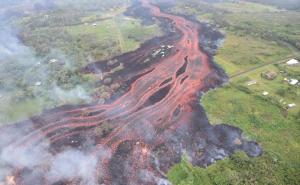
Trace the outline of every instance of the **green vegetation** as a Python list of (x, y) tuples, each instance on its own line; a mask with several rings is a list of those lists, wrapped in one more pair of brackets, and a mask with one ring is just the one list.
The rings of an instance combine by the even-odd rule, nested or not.
[(216, 57), (217, 62), (222, 66), (229, 75), (235, 74), (244, 71), (253, 67), (265, 64), (269, 62), (273, 62), (281, 60), (284, 58), (287, 58), (287, 56), (291, 55), (291, 49), (283, 47), (279, 47), (277, 43), (271, 41), (265, 40), (251, 36), (239, 36), (232, 32), (227, 32), (225, 42), (221, 48), (220, 48)]
[[(160, 35), (161, 31), (157, 24), (149, 25), (143, 25), (141, 20), (123, 15), (130, 3), (131, 2), (122, 0), (99, 1), (95, 0), (84, 1), (78, 0), (74, 1), (65, 0), (63, 1), (55, 0), (45, 4), (37, 0), (31, 2), (34, 4), (33, 9), (27, 9), (26, 2), (10, 6), (10, 3), (5, 3), (5, 9), (15, 13), (20, 16), (11, 16), (5, 21), (6, 25), (19, 30), (18, 36), (21, 42), (12, 43), (12, 47), (17, 46), (18, 53), (12, 58), (1, 58), (0, 67), (0, 123), (8, 123), (18, 121), (39, 113), (47, 108), (51, 108), (65, 104), (87, 103), (92, 101), (92, 97), (96, 96), (103, 97), (102, 101), (111, 95), (107, 93), (119, 88), (120, 84), (110, 84), (106, 86), (99, 86), (100, 76), (83, 74), (79, 71), (88, 63), (108, 59), (120, 54), (137, 49), (139, 45), (147, 40)], [(11, 40), (18, 40), (16, 37)]]
[(283, 12), (265, 13), (258, 13), (252, 14), (249, 18), (249, 14), (231, 14), (226, 17), (229, 25), (228, 29), (233, 31), (237, 30), (237, 33), (241, 35), (252, 35), (258, 37), (258, 36), (264, 39), (278, 41), (276, 42), (284, 41), (295, 47), (299, 50), (300, 48), (300, 29), (299, 31), (300, 23), (300, 12), (289, 12), (281, 11)]
[(281, 0), (248, 0), (246, 1), (261, 3), (267, 4), (275, 6), (279, 8), (285, 9), (298, 10), (300, 9), (300, 5), (298, 0), (287, 0), (283, 1)]
[(248, 12), (246, 13), (269, 12), (274, 12), (278, 11), (278, 9), (274, 7), (260, 4), (243, 1), (238, 1), (236, 2), (232, 2), (216, 3), (214, 6), (220, 9), (231, 12), (238, 13), (243, 13)]
[[(104, 54), (98, 57), (103, 59), (103, 55), (114, 55), (125, 52), (131, 51), (138, 48), (141, 43), (149, 39), (155, 35), (158, 28), (156, 25), (145, 26), (141, 25), (141, 22), (137, 19), (120, 16), (116, 18), (112, 18), (98, 22), (94, 22), (95, 26), (91, 24), (84, 24), (73, 26), (67, 27), (67, 32), (73, 36), (79, 38), (91, 37), (91, 41), (94, 40), (98, 40), (99, 44), (102, 43), (107, 43), (107, 44), (111, 43), (111, 47), (116, 49), (115, 53), (110, 54), (109, 52), (100, 51)], [(87, 46), (87, 52), (92, 52), (96, 53), (101, 48), (96, 48), (94, 49)], [(91, 44), (85, 41), (84, 40), (83, 44)], [(85, 46), (81, 47), (85, 49)]]
[[(258, 4), (239, 2), (207, 3), (203, 1), (198, 2), (191, 0), (191, 4), (179, 2), (170, 11), (196, 15), (199, 20), (204, 19), (226, 31), (226, 39), (215, 58), (217, 63), (223, 67), (229, 76), (233, 77), (225, 86), (209, 92), (202, 98), (201, 103), (204, 107), (212, 124), (227, 123), (241, 128), (247, 137), (260, 143), (264, 150), (263, 156), (256, 158), (249, 158), (243, 153), (238, 153), (205, 169), (193, 166), (184, 158), (181, 163), (176, 165), (169, 171), (168, 176), (171, 182), (176, 185), (191, 184), (197, 185), (202, 184), (221, 184), (262, 184), (295, 185), (299, 183), (300, 158), (298, 154), (300, 150), (300, 111), (299, 86), (290, 85), (285, 79), (299, 79), (300, 66), (287, 66), (284, 62), (293, 57), (299, 57), (299, 16), (299, 12), (287, 11), (280, 11), (273, 7)], [(278, 76), (273, 80), (268, 80), (261, 77), (261, 72), (274, 71)], [(287, 108), (289, 103), (294, 103), (298, 106), (292, 108)], [(266, 91), (269, 95), (262, 95)], [(250, 5), (253, 9), (249, 10)]]
[(270, 153), (266, 153), (259, 158), (251, 158), (247, 157), (244, 153), (236, 153), (236, 154), (222, 161), (218, 161), (216, 165), (212, 165), (205, 169), (201, 168), (194, 168), (191, 164), (184, 160), (179, 164), (174, 166), (171, 170), (168, 175), (169, 179), (173, 184), (182, 185), (236, 185), (255, 184), (262, 185), (266, 184), (285, 185), (296, 185), (299, 181), (299, 177), (297, 177), (297, 166), (287, 166), (284, 161), (284, 159), (280, 159), (274, 154)]
[(35, 49), (39, 55), (43, 56), (48, 54), (54, 49), (60, 50), (66, 55), (76, 61), (77, 64), (82, 66), (89, 62), (107, 59), (125, 52), (131, 51), (137, 49), (141, 43), (153, 37), (162, 34), (156, 24), (148, 26), (142, 25), (140, 20), (125, 16), (122, 14), (126, 11), (126, 7), (121, 7), (111, 10), (111, 9), (98, 13), (97, 11), (75, 10), (61, 10), (45, 12), (41, 15), (39, 14), (26, 17), (14, 23), (22, 30), (21, 37), (25, 44)]

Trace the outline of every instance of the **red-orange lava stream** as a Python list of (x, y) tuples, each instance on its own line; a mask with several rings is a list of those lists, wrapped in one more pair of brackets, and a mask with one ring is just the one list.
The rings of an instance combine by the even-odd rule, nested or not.
[[(123, 95), (111, 103), (103, 105), (97, 104), (66, 108), (59, 108), (39, 116), (37, 116), (21, 124), (32, 123), (32, 128), (25, 129), (25, 134), (16, 141), (10, 143), (9, 147), (18, 148), (29, 148), (30, 151), (44, 143), (48, 143), (47, 150), (49, 158), (34, 165), (24, 166), (7, 165), (12, 169), (10, 176), (15, 176), (14, 181), (18, 184), (30, 185), (35, 184), (95, 184), (116, 185), (167, 184), (165, 174), (171, 166), (180, 161), (182, 155), (186, 154), (192, 164), (202, 166), (206, 166), (231, 154), (236, 150), (244, 150), (248, 155), (255, 156), (260, 155), (262, 149), (254, 142), (250, 142), (243, 139), (241, 130), (230, 126), (222, 125), (214, 126), (210, 125), (204, 111), (199, 104), (200, 92), (204, 92), (221, 84), (224, 78), (212, 62), (209, 56), (200, 50), (199, 43), (201, 31), (199, 24), (180, 16), (165, 13), (147, 0), (142, 0), (141, 5), (150, 10), (150, 14), (158, 18), (167, 20), (173, 25), (180, 38), (172, 41), (174, 46), (168, 56), (160, 58), (159, 61), (136, 73), (141, 75), (130, 84), (130, 89)], [(93, 155), (96, 159), (96, 166), (91, 166), (92, 178), (87, 179), (79, 172), (77, 177), (72, 175), (62, 178), (49, 178), (52, 162), (58, 155), (67, 150), (77, 150), (87, 155)], [(137, 58), (143, 57), (142, 50), (131, 54)], [(1, 146), (2, 151), (8, 146)]]

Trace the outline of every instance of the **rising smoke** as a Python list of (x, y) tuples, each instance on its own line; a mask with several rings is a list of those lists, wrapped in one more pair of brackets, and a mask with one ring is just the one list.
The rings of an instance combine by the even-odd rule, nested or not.
[[(25, 100), (38, 100), (41, 108), (50, 108), (64, 104), (83, 103), (87, 103), (91, 101), (91, 93), (77, 72), (76, 64), (73, 59), (67, 56), (61, 51), (54, 48), (45, 56), (41, 56), (33, 49), (25, 45), (22, 42), (19, 37), (19, 30), (14, 24), (15, 20), (19, 19), (16, 17), (22, 17), (24, 12), (31, 11), (34, 9), (34, 4), (39, 4), (45, 8), (54, 7), (46, 0), (40, 1), (31, 1), (21, 0), (16, 3), (16, 1), (1, 1), (2, 7), (0, 10), (0, 103), (6, 104), (6, 107), (0, 106), (0, 122), (4, 123), (11, 122), (6, 110), (11, 110), (19, 103)], [(16, 119), (11, 120), (16, 122)], [(28, 116), (22, 116), (23, 118)]]
[[(4, 104), (4, 109), (16, 103), (15, 94), (28, 92), (28, 88), (32, 88), (30, 98), (35, 99), (43, 97), (53, 102), (68, 103), (77, 102), (74, 100), (80, 100), (80, 102), (90, 102), (91, 98), (88, 92), (82, 84), (77, 84), (66, 89), (59, 85), (53, 79), (52, 72), (58, 67), (62, 67), (68, 70), (73, 70), (74, 66), (71, 59), (67, 57), (60, 51), (54, 50), (46, 56), (41, 57), (31, 48), (23, 44), (19, 38), (17, 28), (9, 23), (17, 16), (22, 16), (22, 13), (12, 11), (11, 7), (18, 6), (23, 8), (22, 11), (31, 10), (34, 3), (40, 3), (46, 7), (48, 1), (37, 1), (17, 0), (13, 1), (7, 0), (1, 0), (0, 3), (0, 96), (0, 104)], [(4, 129), (0, 136), (0, 184), (2, 185), (12, 173), (12, 169), (23, 168), (29, 170), (24, 177), (24, 182), (30, 182), (36, 185), (42, 184), (41, 174), (45, 174), (49, 181), (53, 182), (76, 177), (80, 178), (88, 185), (94, 185), (95, 181), (94, 177), (95, 169), (97, 163), (95, 155), (90, 155), (75, 149), (69, 149), (57, 155), (50, 152), (49, 148), (50, 146), (48, 140), (33, 147), (26, 147), (15, 142), (17, 138), (25, 137), (28, 133), (26, 131), (32, 129), (32, 123), (28, 120), (25, 127), (18, 125)], [(64, 64), (50, 64), (48, 60), (54, 57)], [(6, 113), (3, 114), (0, 107), (0, 125), (2, 125)], [(9, 178), (11, 184), (14, 180), (13, 178)]]
[[(44, 141), (43, 143), (30, 147), (19, 145), (10, 145), (1, 149), (0, 156), (0, 183), (4, 181), (7, 176), (11, 175), (13, 169), (19, 168), (28, 170), (22, 178), (25, 183), (28, 182), (38, 184), (36, 185), (42, 184), (43, 179), (39, 179), (43, 176), (47, 177), (47, 181), (53, 183), (70, 179), (76, 178), (80, 178), (84, 184), (89, 185), (94, 185), (96, 181), (94, 178), (97, 162), (97, 155), (88, 154), (79, 150), (73, 149), (68, 149), (56, 155), (50, 152), (50, 147), (48, 142)], [(22, 136), (18, 128), (11, 133), (7, 133), (6, 136), (9, 137), (16, 136), (14, 131), (18, 131), (18, 137)], [(101, 156), (107, 156), (108, 154), (106, 150), (101, 150)]]

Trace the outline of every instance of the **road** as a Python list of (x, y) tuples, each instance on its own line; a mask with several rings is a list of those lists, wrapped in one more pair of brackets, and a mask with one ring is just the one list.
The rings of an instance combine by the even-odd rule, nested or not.
[(232, 79), (233, 79), (243, 75), (257, 70), (258, 69), (262, 68), (269, 65), (279, 64), (287, 62), (290, 59), (296, 57), (295, 55), (291, 55), (287, 57), (278, 61), (274, 61), (270, 62), (257, 66), (251, 68), (241, 72), (233, 74), (229, 76), (231, 80)]

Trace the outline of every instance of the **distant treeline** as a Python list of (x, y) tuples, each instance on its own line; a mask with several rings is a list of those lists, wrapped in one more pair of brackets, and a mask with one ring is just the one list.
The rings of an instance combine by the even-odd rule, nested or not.
[(300, 0), (247, 0), (247, 1), (259, 3), (267, 4), (271, 5), (276, 6), (279, 8), (295, 10), (300, 10)]

